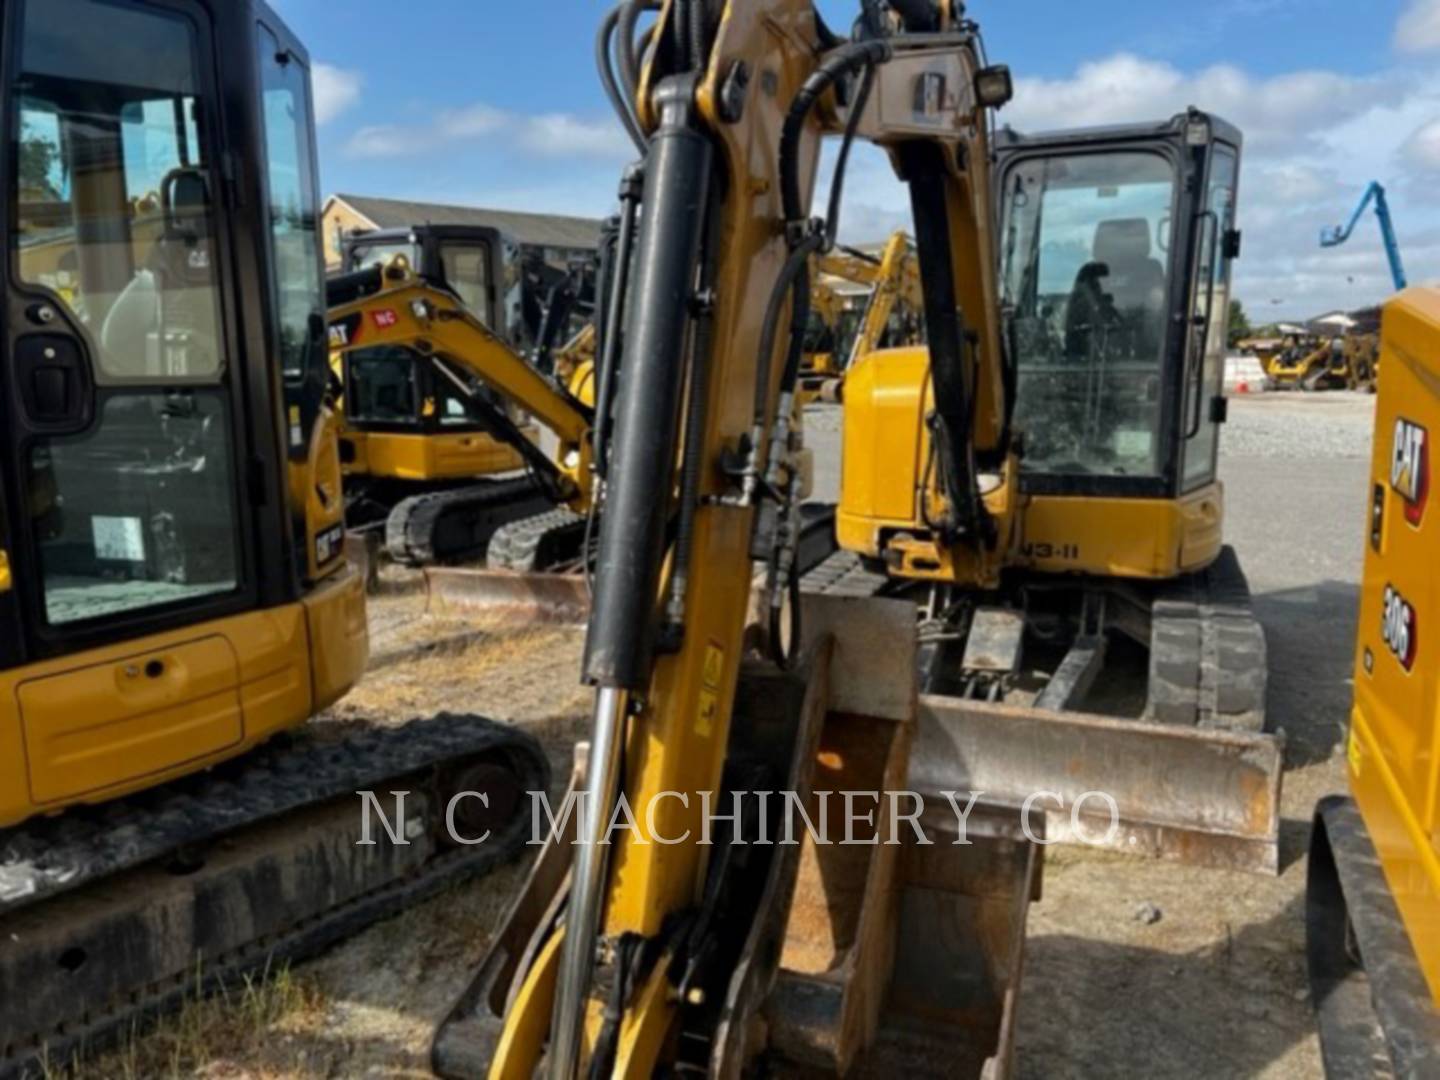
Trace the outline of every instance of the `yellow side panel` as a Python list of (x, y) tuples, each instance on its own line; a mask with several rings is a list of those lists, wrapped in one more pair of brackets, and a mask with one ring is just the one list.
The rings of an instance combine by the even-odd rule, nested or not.
[(1155, 499), (1034, 496), (1025, 501), (1020, 546), (1013, 565), (1048, 573), (1078, 573), (1138, 579), (1167, 578), (1206, 567), (1218, 556), (1221, 546), (1223, 493), (1218, 483), (1177, 501)]
[(363, 676), (369, 659), (369, 639), (363, 577), (357, 567), (348, 563), (344, 571), (310, 593), (304, 602), (313, 659), (312, 668), (314, 710), (318, 712), (345, 695)]
[[(1352, 786), (1431, 989), (1440, 1004), (1440, 734), (1440, 510), (1434, 493), (1436, 456), (1432, 442), (1440, 433), (1440, 290), (1412, 288), (1387, 306), (1384, 316), (1375, 444), (1372, 459), (1371, 516), (1367, 521), (1365, 572), (1362, 585), (1350, 761)], [(1371, 539), (1377, 496), (1381, 513), (1378, 549)]]
[[(302, 724), (312, 713), (311, 658), (304, 605), (294, 605), (236, 616), (0, 673), (0, 828), (80, 802), (100, 802), (200, 770), (243, 752), (280, 730)], [(352, 570), (316, 594), (345, 594)]]
[(213, 755), (239, 743), (243, 737), (238, 661), (225, 636), (211, 635), (118, 663), (105, 663), (21, 683), (17, 692), (29, 763), (31, 797), (38, 803), (52, 803), (163, 770), (174, 763)]
[[(483, 433), (416, 435), (377, 433), (371, 432), (365, 438), (366, 459), (369, 475), (415, 481), (458, 479), (516, 470), (523, 464), (519, 454), (512, 448)], [(535, 437), (534, 428), (525, 429), (528, 436)]]
[(844, 386), (841, 499), (838, 512), (841, 541), (847, 548), (873, 553), (878, 550), (877, 532), (881, 527), (910, 525), (916, 521), (923, 424), (922, 388), (928, 386), (928, 352), (921, 348), (873, 351), (848, 371)]

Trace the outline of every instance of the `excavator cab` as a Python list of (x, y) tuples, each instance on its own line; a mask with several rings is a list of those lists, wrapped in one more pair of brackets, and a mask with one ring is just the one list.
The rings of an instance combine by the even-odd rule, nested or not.
[[(1021, 557), (1037, 569), (1163, 578), (1210, 564), (1219, 553), (1221, 498), (1216, 479), (1218, 428), (1224, 422), (1223, 367), (1232, 261), (1240, 252), (1234, 212), (1242, 136), (1230, 124), (1194, 109), (1165, 123), (1027, 136), (1007, 130), (998, 136), (1003, 322), (1016, 388), (1013, 423), (1023, 440), (1021, 492), (1034, 498)], [(1161, 520), (1169, 542), (1135, 550), (1130, 539), (1141, 531), (1114, 527), (1116, 511)]]
[[(424, 895), (486, 870), (523, 846), (518, 792), (545, 788), (546, 762), (537, 742), (474, 715), (445, 714), (398, 729), (317, 738), (299, 729), (358, 682), (369, 658), (363, 578), (344, 556), (341, 475), (330, 389), (309, 58), (301, 45), (260, 0), (26, 0), (5, 5), (1, 44), (8, 206), (0, 227), (10, 266), (0, 327), (0, 886), (0, 1076), (28, 1076), (60, 1069), (162, 1011), (285, 965)], [(467, 859), (440, 842), (448, 797), (477, 783), (496, 800), (511, 837)], [(420, 797), (401, 844), (363, 845), (354, 792), (396, 786)]]
[(341, 555), (339, 474), (327, 428), (323, 282), (317, 235), (317, 185), (307, 55), (264, 4), (158, 6), (90, 0), (36, 0), (7, 9), (4, 91), (12, 183), (2, 231), (12, 267), (0, 347), (4, 386), (0, 545), (7, 570), (0, 599), (0, 827), (74, 802), (100, 800), (235, 754), (333, 700), (357, 678), (366, 660), (363, 601)]

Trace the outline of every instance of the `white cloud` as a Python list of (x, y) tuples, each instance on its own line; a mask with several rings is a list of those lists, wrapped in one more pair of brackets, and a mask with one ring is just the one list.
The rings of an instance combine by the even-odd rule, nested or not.
[(1236, 123), (1245, 134), (1247, 150), (1254, 154), (1281, 155), (1312, 147), (1322, 130), (1358, 115), (1385, 98), (1393, 88), (1385, 78), (1359, 78), (1317, 70), (1297, 72), (1265, 79), (1256, 78), (1231, 65), (1217, 65), (1188, 76), (1173, 65), (1123, 53), (1079, 66), (1073, 77), (1062, 79), (1017, 79), (1015, 100), (1001, 115), (1001, 121), (1023, 131), (1129, 122), (1137, 120), (1137, 103), (1142, 103), (1145, 117), (1165, 117), (1196, 105)]
[(349, 156), (360, 158), (390, 158), (443, 149), (449, 143), (502, 139), (526, 154), (537, 157), (619, 162), (634, 154), (634, 148), (615, 121), (590, 119), (562, 113), (529, 116), (512, 113), (481, 103), (441, 112), (428, 121), (405, 125), (391, 124), (367, 126), (354, 133), (344, 148)]
[(1394, 37), (1395, 46), (1400, 52), (1413, 53), (1425, 52), (1440, 48), (1440, 0), (1411, 0), (1410, 4), (1402, 14), (1397, 24)]
[(591, 158), (622, 160), (636, 155), (635, 146), (617, 123), (584, 121), (566, 114), (547, 114), (527, 119), (521, 124), (520, 141), (525, 146), (540, 156), (579, 156)]
[(362, 79), (359, 73), (345, 70), (323, 63), (316, 63), (312, 72), (315, 114), (318, 124), (325, 124), (358, 102), (361, 95)]
[[(511, 118), (502, 111), (483, 104), (476, 104), (456, 110), (451, 110), (440, 113), (430, 133), (437, 139), (454, 139), (461, 140), (479, 138), (497, 133), (509, 125)], [(423, 131), (420, 137), (426, 137)]]
[(1420, 171), (1431, 176), (1440, 173), (1440, 118), (1429, 122), (1414, 132), (1401, 148), (1401, 154), (1404, 160)]

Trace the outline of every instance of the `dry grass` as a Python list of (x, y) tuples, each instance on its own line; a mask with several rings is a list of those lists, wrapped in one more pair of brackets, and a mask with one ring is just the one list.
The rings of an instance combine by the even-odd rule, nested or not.
[(267, 1080), (314, 1075), (286, 1047), (287, 1032), (303, 1029), (325, 1013), (325, 999), (314, 979), (295, 974), (286, 966), (272, 973), (261, 973), (207, 997), (196, 995), (178, 1012), (161, 1019), (155, 1026), (128, 1032), (116, 1048), (98, 1056), (85, 1056), (68, 1064), (42, 1063), (45, 1078), (116, 1078), (120, 1080), (166, 1077), (249, 1078)]

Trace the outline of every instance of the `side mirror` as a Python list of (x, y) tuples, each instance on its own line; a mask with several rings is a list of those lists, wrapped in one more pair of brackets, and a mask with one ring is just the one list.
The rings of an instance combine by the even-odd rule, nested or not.
[(1227, 260), (1234, 260), (1240, 258), (1242, 247), (1242, 231), (1232, 228), (1224, 232), (1222, 240), (1222, 257)]

